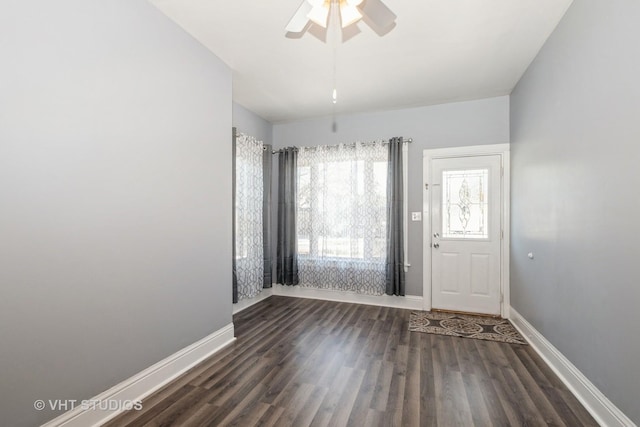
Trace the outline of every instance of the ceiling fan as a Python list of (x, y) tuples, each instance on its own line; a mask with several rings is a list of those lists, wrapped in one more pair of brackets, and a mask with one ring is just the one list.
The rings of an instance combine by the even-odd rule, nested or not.
[(341, 28), (344, 28), (356, 23), (362, 19), (379, 34), (386, 33), (395, 23), (396, 15), (380, 0), (304, 0), (286, 26), (286, 30), (291, 33), (301, 33), (306, 30), (311, 23), (316, 24), (326, 29), (329, 25), (330, 17), (330, 11), (334, 10), (334, 14), (339, 15)]

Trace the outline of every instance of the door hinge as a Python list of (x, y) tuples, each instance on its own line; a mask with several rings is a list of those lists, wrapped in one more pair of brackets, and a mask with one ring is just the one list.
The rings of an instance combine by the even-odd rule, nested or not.
[(429, 184), (427, 183), (425, 183), (425, 190), (428, 190), (429, 188)]
[(504, 168), (505, 167), (501, 166), (501, 177), (505, 176), (504, 175)]
[(504, 237), (504, 230), (501, 230), (501, 238), (503, 241)]

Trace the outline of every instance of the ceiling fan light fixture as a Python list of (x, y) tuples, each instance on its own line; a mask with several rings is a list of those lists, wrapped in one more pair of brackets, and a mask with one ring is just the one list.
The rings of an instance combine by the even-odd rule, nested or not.
[[(365, 18), (365, 22), (381, 36), (385, 34), (393, 28), (396, 15), (380, 0), (324, 0), (303, 0), (294, 15), (285, 27), (288, 33), (302, 33), (308, 29), (317, 30), (311, 23), (325, 29), (335, 26), (338, 30), (342, 27), (344, 36), (344, 30), (349, 27), (352, 32), (355, 28), (356, 34), (360, 31), (353, 24)], [(329, 37), (322, 38), (325, 42)]]
[(355, 6), (350, 5), (345, 2), (340, 4), (340, 11), (342, 29), (358, 21), (362, 18), (362, 15)]
[(322, 26), (323, 28), (327, 28), (327, 22), (329, 14), (329, 3), (324, 2), (319, 5), (314, 5), (310, 12), (307, 14), (307, 18), (318, 25)]

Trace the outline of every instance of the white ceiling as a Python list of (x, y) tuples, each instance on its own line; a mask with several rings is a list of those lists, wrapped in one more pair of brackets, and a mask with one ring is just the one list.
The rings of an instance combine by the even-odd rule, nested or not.
[[(490, 97), (509, 94), (570, 5), (573, 0), (383, 0), (397, 16), (396, 26), (382, 38), (363, 22), (357, 24), (361, 33), (337, 46), (336, 77), (338, 94), (337, 113), (345, 113), (392, 109)], [(285, 26), (303, 0), (149, 0), (212, 51), (233, 70), (233, 100), (273, 123), (332, 114), (333, 64), (333, 48), (307, 32), (299, 39), (286, 38)]]

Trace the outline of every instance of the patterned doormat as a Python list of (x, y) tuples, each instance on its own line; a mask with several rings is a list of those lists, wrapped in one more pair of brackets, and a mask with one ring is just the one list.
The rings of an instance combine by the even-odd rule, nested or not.
[(462, 314), (438, 312), (412, 312), (410, 316), (409, 330), (413, 331), (452, 336), (502, 342), (527, 345), (527, 343), (510, 322), (506, 319)]

